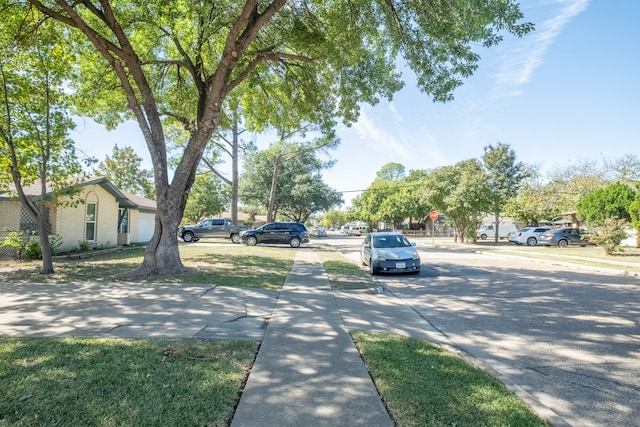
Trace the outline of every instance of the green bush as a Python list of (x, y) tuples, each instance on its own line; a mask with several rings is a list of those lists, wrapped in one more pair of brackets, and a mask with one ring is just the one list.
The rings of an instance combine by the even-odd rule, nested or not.
[[(42, 259), (42, 248), (39, 239), (30, 239), (24, 247), (24, 253), (23, 257), (27, 260), (35, 260)], [(63, 238), (58, 235), (49, 235), (49, 242), (51, 250), (51, 255), (56, 255), (58, 250), (63, 243)]]
[(88, 251), (90, 247), (90, 243), (86, 240), (82, 241), (80, 241), (78, 242), (79, 248), (80, 251), (84, 252)]
[(618, 218), (606, 218), (597, 224), (599, 232), (588, 237), (589, 241), (600, 247), (602, 247), (608, 255), (613, 255), (616, 251), (623, 252), (624, 250), (621, 245), (621, 242), (628, 236), (624, 228), (629, 224), (626, 220)]

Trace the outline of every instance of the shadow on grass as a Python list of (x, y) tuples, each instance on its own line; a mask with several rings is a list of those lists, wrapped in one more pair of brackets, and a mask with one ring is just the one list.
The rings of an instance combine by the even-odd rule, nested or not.
[(324, 266), (326, 272), (327, 272), (332, 289), (337, 290), (355, 290), (370, 289), (377, 286), (375, 280), (371, 277), (363, 270), (336, 251), (332, 249), (319, 249), (318, 251)]
[[(237, 245), (201, 245), (194, 244), (180, 247), (181, 261), (190, 271), (178, 275), (164, 276), (148, 276), (135, 281), (142, 283), (193, 283), (249, 287), (269, 289), (280, 289), (292, 265), (296, 250), (289, 248), (263, 247), (253, 248)], [(138, 248), (130, 250), (96, 255), (90, 258), (74, 260), (60, 260), (54, 263), (55, 275), (40, 275), (41, 262), (15, 263), (10, 270), (3, 273), (3, 281), (15, 283), (62, 283), (95, 281), (96, 282), (114, 282), (121, 281), (117, 276), (137, 268), (143, 262), (144, 248)]]
[(0, 420), (8, 425), (199, 425), (225, 426), (229, 424), (238, 400), (238, 391), (245, 380), (257, 350), (257, 343), (249, 341), (141, 340), (118, 340), (75, 338), (33, 338), (27, 339), (1, 338), (0, 343), (0, 376), (3, 385), (0, 389)]

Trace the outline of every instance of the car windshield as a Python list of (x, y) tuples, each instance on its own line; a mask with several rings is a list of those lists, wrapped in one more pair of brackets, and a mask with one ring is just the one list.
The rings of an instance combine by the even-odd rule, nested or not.
[(412, 245), (405, 236), (401, 235), (387, 235), (383, 236), (373, 236), (373, 246), (377, 248), (387, 248), (408, 247)]

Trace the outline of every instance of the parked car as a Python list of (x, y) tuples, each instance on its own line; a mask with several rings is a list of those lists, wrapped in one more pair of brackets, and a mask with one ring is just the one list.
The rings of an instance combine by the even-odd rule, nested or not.
[(317, 235), (315, 236), (318, 237), (327, 237), (327, 234), (325, 228), (316, 226), (318, 227), (316, 227), (313, 228), (313, 234)]
[(542, 233), (550, 230), (550, 227), (528, 227), (517, 230), (510, 238), (509, 236), (509, 241), (514, 243), (518, 245), (526, 244), (529, 246), (536, 246), (538, 242), (538, 236)]
[[(496, 233), (494, 228), (495, 224), (482, 224), (478, 229), (476, 233), (477, 238), (482, 240), (494, 238)], [(499, 223), (498, 232), (500, 239), (508, 238), (509, 233), (516, 231), (517, 227), (512, 223)]]
[(554, 229), (551, 229), (539, 235), (537, 239), (539, 245), (550, 246), (556, 246), (565, 247), (569, 245), (579, 245), (583, 247), (591, 244), (588, 239), (584, 236), (584, 232), (577, 228), (558, 228)]
[(240, 233), (240, 237), (242, 242), (250, 246), (254, 246), (261, 243), (276, 244), (288, 244), (294, 248), (298, 248), (303, 243), (309, 243), (309, 234), (307, 229), (304, 224), (295, 222), (273, 222), (264, 225), (255, 229), (247, 230)]
[(373, 275), (380, 273), (412, 273), (416, 274), (420, 273), (421, 263), (420, 257), (415, 247), (415, 242), (410, 242), (402, 233), (396, 232), (374, 232), (366, 234), (361, 247), (361, 264), (369, 266), (370, 273)]
[(189, 225), (181, 227), (178, 232), (178, 236), (183, 239), (184, 242), (192, 242), (197, 241), (202, 238), (226, 238), (231, 239), (233, 243), (240, 243), (240, 232), (251, 228), (250, 226), (241, 226), (233, 225), (230, 219), (224, 218), (208, 218), (195, 225)]
[(365, 226), (351, 226), (347, 228), (346, 234), (349, 236), (360, 236), (367, 232), (367, 227)]

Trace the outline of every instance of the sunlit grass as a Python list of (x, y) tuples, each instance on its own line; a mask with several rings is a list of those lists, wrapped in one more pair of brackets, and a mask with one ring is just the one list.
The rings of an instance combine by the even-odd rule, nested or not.
[(0, 346), (0, 424), (9, 426), (36, 425), (118, 426), (151, 425), (228, 426), (239, 397), (238, 391), (245, 380), (257, 350), (257, 343), (248, 341), (217, 341), (203, 342), (192, 340), (120, 340), (77, 338), (1, 338)]
[(337, 251), (328, 248), (318, 250), (321, 260), (326, 271), (332, 288), (339, 290), (348, 290), (372, 288), (376, 286), (376, 282), (371, 278), (369, 274), (347, 259)]
[(398, 427), (419, 426), (546, 426), (545, 421), (541, 419), (519, 398), (487, 373), (472, 366), (456, 355), (438, 346), (422, 340), (387, 334), (352, 332), (358, 348), (370, 371), (376, 385)]
[[(161, 282), (166, 283), (202, 283), (270, 289), (280, 289), (292, 265), (296, 250), (286, 247), (231, 245), (226, 244), (214, 245), (193, 244), (180, 246), (180, 255), (183, 264), (189, 268), (189, 272), (174, 276), (149, 276), (135, 280), (147, 283)], [(40, 263), (36, 262), (13, 264), (10, 271), (6, 268), (1, 277), (3, 281), (19, 283), (24, 282), (41, 282), (58, 283), (99, 281), (118, 281), (118, 275), (132, 270), (142, 264), (144, 251), (143, 247), (113, 252), (109, 252), (75, 260), (59, 259), (54, 262), (55, 275), (39, 275)]]

